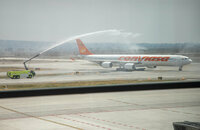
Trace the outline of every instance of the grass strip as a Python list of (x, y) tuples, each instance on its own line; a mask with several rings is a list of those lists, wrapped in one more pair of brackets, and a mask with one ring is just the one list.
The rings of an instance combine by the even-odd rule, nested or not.
[[(105, 80), (101, 81), (81, 81), (71, 82), (55, 83), (49, 82), (51, 83), (42, 83), (34, 84), (36, 83), (28, 84), (20, 84), (4, 85), (0, 85), (0, 91), (7, 90), (14, 90), (29, 89), (46, 88), (64, 87), (73, 87), (90, 86), (105, 85), (122, 84), (138, 83), (151, 82), (159, 82), (162, 80), (141, 80), (143, 81), (135, 80)], [(163, 80), (166, 81), (170, 81), (168, 80)]]

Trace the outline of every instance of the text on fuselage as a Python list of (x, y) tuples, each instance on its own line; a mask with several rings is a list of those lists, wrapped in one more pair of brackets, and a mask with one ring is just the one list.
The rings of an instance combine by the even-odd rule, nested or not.
[(151, 56), (153, 57), (149, 56), (142, 56), (144, 57), (140, 56), (122, 56), (118, 58), (118, 60), (123, 61), (164, 61), (164, 62), (168, 61), (170, 57), (161, 57)]

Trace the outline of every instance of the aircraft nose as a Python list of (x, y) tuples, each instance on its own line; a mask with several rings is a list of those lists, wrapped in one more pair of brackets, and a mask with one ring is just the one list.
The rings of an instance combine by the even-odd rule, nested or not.
[(192, 63), (192, 61), (193, 60), (189, 59), (189, 63)]

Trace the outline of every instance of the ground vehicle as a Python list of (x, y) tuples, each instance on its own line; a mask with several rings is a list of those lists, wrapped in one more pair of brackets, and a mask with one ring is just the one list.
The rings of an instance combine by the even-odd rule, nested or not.
[(12, 79), (18, 79), (26, 77), (27, 78), (31, 78), (35, 76), (35, 72), (32, 70), (25, 70), (21, 71), (11, 71), (7, 72), (7, 76)]

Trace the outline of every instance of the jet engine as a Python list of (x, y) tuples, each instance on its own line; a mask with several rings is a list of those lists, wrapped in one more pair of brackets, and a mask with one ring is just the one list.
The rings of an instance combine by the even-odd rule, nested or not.
[(101, 65), (103, 68), (112, 68), (113, 65), (112, 62), (102, 62)]
[(124, 65), (124, 69), (127, 70), (132, 71), (130, 70), (135, 70), (136, 68), (135, 69), (135, 64), (133, 63), (127, 63)]

